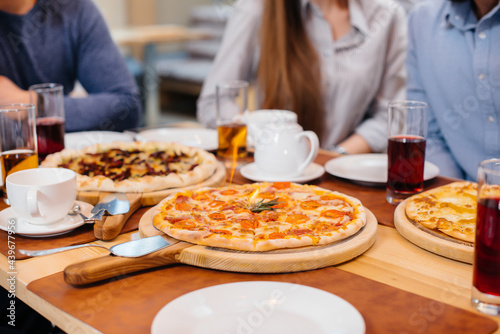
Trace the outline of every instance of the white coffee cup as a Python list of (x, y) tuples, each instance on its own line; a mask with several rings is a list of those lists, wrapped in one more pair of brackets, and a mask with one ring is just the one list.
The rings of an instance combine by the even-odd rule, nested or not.
[(54, 223), (64, 218), (73, 206), (77, 196), (76, 173), (72, 170), (61, 168), (37, 168), (19, 171), (9, 175), (6, 179), (7, 194), (11, 205), (18, 217), (30, 223), (37, 225), (44, 225)]
[(255, 144), (254, 160), (258, 170), (267, 175), (281, 178), (286, 177), (296, 177), (302, 174), (305, 168), (316, 158), (319, 148), (319, 141), (317, 135), (312, 131), (304, 131), (299, 124), (285, 122), (276, 127), (271, 124), (263, 128)]
[(250, 111), (246, 113), (245, 118), (245, 122), (247, 125), (247, 147), (254, 147), (256, 142), (260, 136), (264, 128), (270, 126), (279, 127), (283, 124), (293, 123), (291, 124), (297, 123), (297, 114), (293, 112), (288, 110), (272, 109), (262, 109), (260, 110)]

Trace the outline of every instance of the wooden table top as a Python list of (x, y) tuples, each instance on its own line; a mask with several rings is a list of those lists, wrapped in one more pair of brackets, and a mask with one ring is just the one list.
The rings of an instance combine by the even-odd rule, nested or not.
[[(372, 211), (379, 220), (376, 243), (365, 253), (352, 261), (336, 266), (336, 268), (406, 291), (462, 309), (479, 314), (470, 306), (470, 295), (472, 280), (472, 265), (452, 260), (429, 252), (414, 245), (401, 236), (393, 226), (393, 216), (395, 207), (385, 202), (385, 188), (371, 188), (344, 181), (326, 173), (321, 178), (310, 183), (330, 189), (337, 189), (361, 199), (364, 205)], [(43, 257), (20, 260), (10, 264), (6, 256), (0, 255), (0, 283), (5, 289), (9, 289), (7, 279), (12, 275), (17, 276), (16, 295), (22, 300), (65, 331), (72, 333), (95, 333), (96, 329), (47, 302), (27, 289), (28, 284), (42, 278), (61, 272), (67, 266), (77, 262), (108, 255), (107, 251), (97, 248), (83, 248)], [(137, 231), (120, 235), (110, 242), (95, 241), (107, 247), (139, 237)], [(454, 180), (439, 177), (426, 183), (426, 188), (431, 188)], [(315, 162), (322, 164), (338, 155), (327, 152), (321, 152)], [(250, 182), (237, 173), (233, 179), (234, 183)], [(129, 219), (140, 219), (140, 214), (145, 211), (139, 211)], [(424, 314), (430, 310), (415, 310)], [(0, 209), (6, 208), (2, 200)], [(417, 330), (414, 328), (409, 328), (408, 332)], [(498, 322), (499, 318), (489, 317)], [(427, 321), (437, 321), (433, 315), (433, 320)]]

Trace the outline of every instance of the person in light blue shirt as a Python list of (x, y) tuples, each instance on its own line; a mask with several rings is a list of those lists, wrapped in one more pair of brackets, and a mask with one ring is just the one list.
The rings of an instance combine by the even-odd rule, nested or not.
[(408, 74), (407, 99), (426, 101), (429, 105), (429, 123), (426, 155), (426, 159), (438, 165), (442, 175), (463, 179), (476, 180), (478, 164), (483, 160), (500, 156), (500, 0), (431, 0), (416, 4), (409, 16), (409, 43), (406, 64)]

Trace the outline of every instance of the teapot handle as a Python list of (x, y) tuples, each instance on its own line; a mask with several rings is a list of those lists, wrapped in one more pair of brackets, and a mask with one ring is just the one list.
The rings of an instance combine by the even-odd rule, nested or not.
[(302, 171), (315, 159), (318, 153), (319, 149), (319, 141), (318, 137), (315, 132), (311, 131), (305, 131), (298, 133), (296, 136), (296, 140), (300, 140), (302, 136), (303, 137), (309, 139), (310, 145), (310, 149), (309, 153), (304, 162), (300, 165), (298, 169)]

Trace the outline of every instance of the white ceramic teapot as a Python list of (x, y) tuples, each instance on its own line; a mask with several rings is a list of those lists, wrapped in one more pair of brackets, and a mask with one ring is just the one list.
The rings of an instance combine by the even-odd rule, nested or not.
[(270, 126), (279, 126), (283, 123), (297, 123), (297, 114), (293, 112), (288, 110), (272, 109), (259, 109), (261, 110), (249, 111), (245, 116), (245, 122), (247, 125), (248, 136), (247, 139), (247, 147), (255, 147), (256, 140), (260, 137), (262, 132), (265, 127)]
[(316, 158), (319, 147), (319, 141), (317, 135), (311, 131), (303, 131), (302, 127), (297, 123), (283, 122), (278, 124), (273, 123), (263, 128), (259, 136), (255, 142), (255, 150), (254, 157), (255, 163), (259, 171), (266, 175), (280, 177), (278, 178), (300, 176), (306, 167)]

